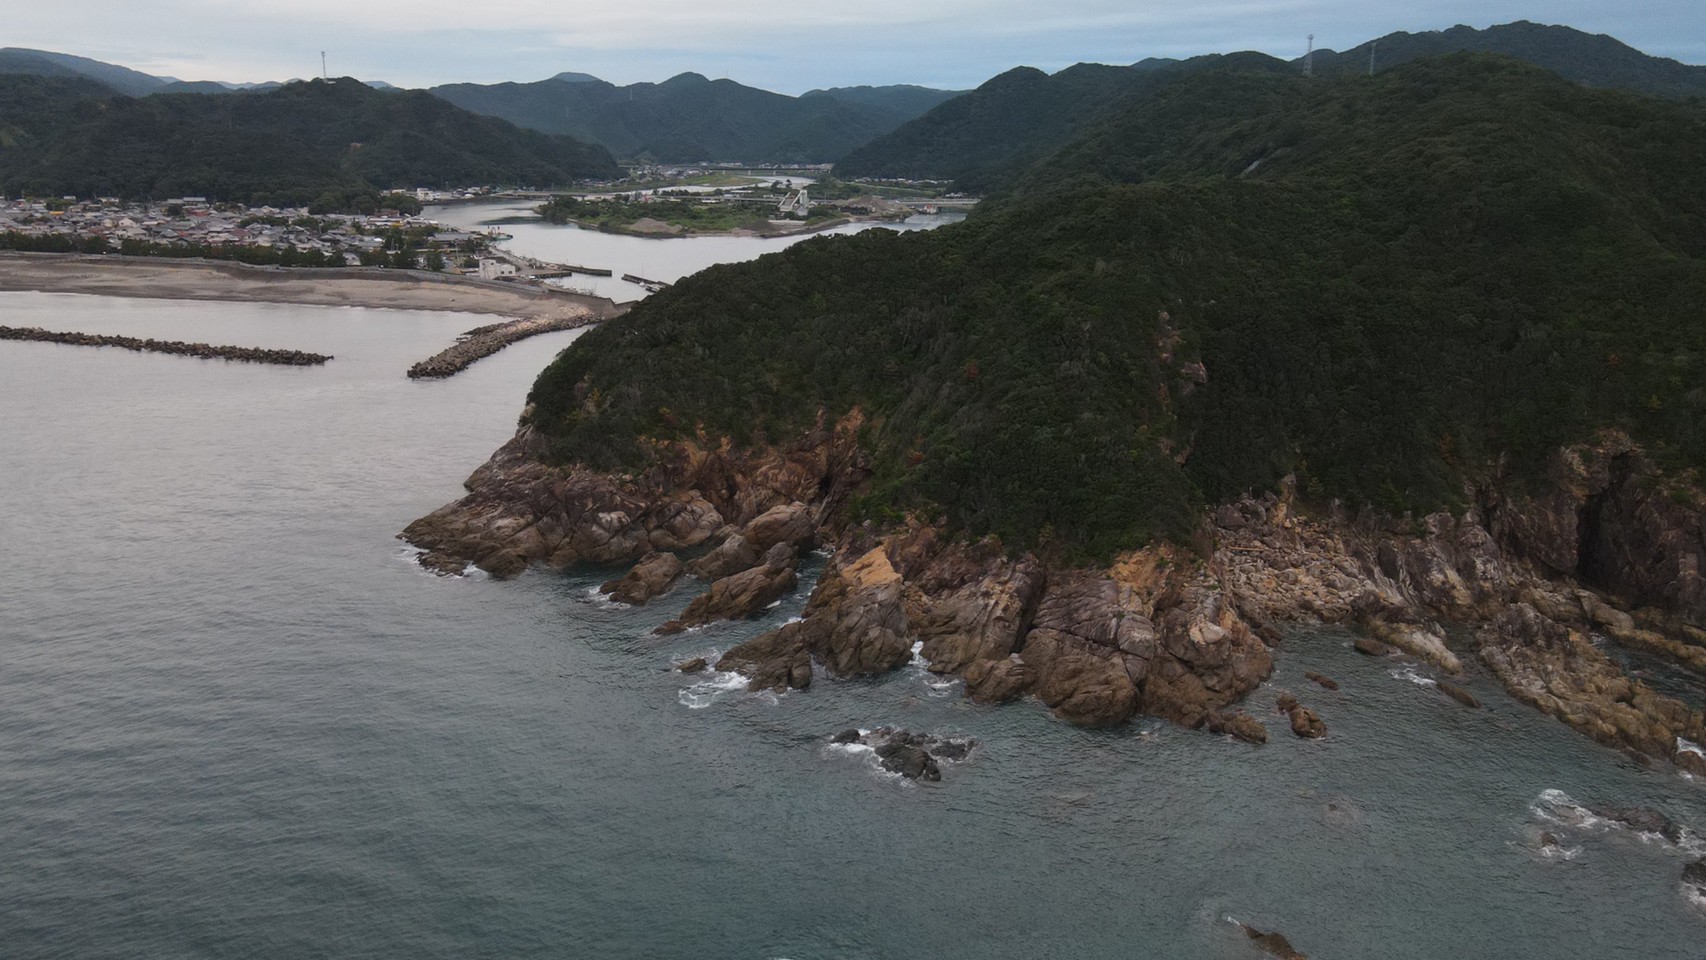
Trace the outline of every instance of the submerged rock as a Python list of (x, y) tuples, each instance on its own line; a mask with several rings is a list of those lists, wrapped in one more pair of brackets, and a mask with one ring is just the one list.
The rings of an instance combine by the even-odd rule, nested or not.
[(1262, 932), (1244, 924), (1239, 924), (1248, 938), (1252, 941), (1265, 953), (1277, 960), (1308, 960), (1307, 956), (1295, 950), (1284, 936), (1276, 932)]
[(1480, 705), (1477, 699), (1467, 690), (1443, 680), (1439, 680), (1434, 684), (1439, 691), (1467, 707), (1479, 710)]
[(1615, 805), (1589, 806), (1590, 812), (1597, 816), (1620, 824), (1638, 832), (1657, 834), (1674, 844), (1681, 842), (1683, 827), (1658, 810), (1644, 807), (1631, 807)]
[(1706, 898), (1706, 856), (1683, 868), (1682, 881), (1685, 885), (1693, 887), (1696, 896)]
[(1358, 636), (1353, 640), (1353, 649), (1357, 652), (1366, 656), (1381, 657), (1390, 656), (1392, 652), (1391, 648), (1381, 642), (1368, 637)]
[(702, 657), (696, 657), (680, 664), (678, 668), (679, 672), (689, 674), (702, 672), (707, 668), (708, 664), (707, 659)]
[(1245, 742), (1255, 744), (1266, 744), (1268, 735), (1265, 725), (1241, 711), (1217, 711), (1209, 716), (1204, 727), (1211, 733), (1228, 735)]
[(936, 736), (916, 733), (903, 729), (880, 727), (868, 733), (853, 728), (843, 731), (832, 738), (830, 743), (839, 745), (860, 744), (871, 747), (884, 769), (910, 779), (932, 781), (941, 780), (941, 764), (964, 761), (977, 742), (968, 738)]
[(1313, 672), (1305, 672), (1305, 678), (1314, 682), (1326, 689), (1336, 692), (1339, 688), (1339, 684), (1331, 678), (1321, 674)]

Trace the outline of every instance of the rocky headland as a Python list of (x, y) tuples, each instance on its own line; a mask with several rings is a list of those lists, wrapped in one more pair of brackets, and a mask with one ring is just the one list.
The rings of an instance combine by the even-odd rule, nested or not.
[[(1288, 624), (1338, 624), (1358, 632), (1362, 653), (1415, 658), (1450, 676), (1477, 660), (1517, 698), (1609, 746), (1706, 775), (1706, 716), (1629, 676), (1598, 642), (1621, 644), (1699, 672), (1706, 663), (1706, 507), (1693, 487), (1670, 482), (1627, 437), (1607, 432), (1592, 444), (1557, 450), (1539, 484), (1494, 477), (1466, 492), (1467, 510), (1402, 519), (1302, 502), (1289, 485), (1210, 510), (1194, 548), (1157, 543), (1127, 552), (1105, 567), (1073, 567), (1030, 553), (1016, 555), (993, 540), (967, 541), (917, 519), (882, 527), (844, 521), (846, 501), (869, 475), (856, 412), (835, 423), (825, 421), (790, 445), (747, 450), (707, 437), (659, 444), (654, 467), (637, 474), (608, 474), (546, 462), (548, 440), (527, 426), (467, 480), (468, 495), (411, 524), (402, 536), (425, 550), (423, 565), (450, 574), (474, 565), (502, 578), (531, 566), (637, 565), (605, 590), (628, 603), (650, 600), (686, 573), (710, 584), (663, 632), (756, 615), (796, 585), (800, 552), (822, 546), (831, 556), (799, 619), (729, 649), (715, 666), (747, 675), (752, 689), (806, 688), (820, 675), (854, 677), (881, 674), (910, 662), (914, 644), (932, 672), (964, 678), (967, 697), (993, 703), (1032, 697), (1075, 725), (1114, 726), (1142, 713), (1260, 743), (1268, 731), (1237, 705), (1272, 674), (1271, 650)], [(1324, 718), (1291, 697), (1281, 712), (1298, 737), (1324, 736)], [(1440, 691), (1469, 707), (1479, 706), (1468, 692), (1444, 683)]]

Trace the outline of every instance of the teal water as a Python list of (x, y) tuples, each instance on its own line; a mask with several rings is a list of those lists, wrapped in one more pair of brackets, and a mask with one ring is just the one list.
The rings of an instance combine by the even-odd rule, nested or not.
[[(1312, 958), (1676, 958), (1706, 957), (1706, 909), (1685, 900), (1677, 876), (1692, 854), (1601, 825), (1559, 825), (1535, 812), (1549, 789), (1584, 802), (1645, 803), (1706, 829), (1706, 785), (1665, 769), (1643, 769), (1513, 702), (1479, 672), (1464, 682), (1489, 708), (1474, 713), (1408, 678), (1400, 663), (1359, 658), (1334, 631), (1300, 631), (1280, 653), (1275, 681), (1251, 699), (1274, 739), (1260, 748), (1148, 721), (1114, 733), (1074, 730), (1033, 705), (979, 708), (915, 667), (875, 682), (825, 682), (777, 698), (670, 671), (672, 661), (725, 648), (798, 612), (796, 596), (758, 622), (657, 639), (648, 631), (687, 602), (687, 588), (639, 611), (593, 599), (605, 571), (529, 574), (510, 582), (430, 577), (393, 536), (411, 519), (458, 495), (460, 481), (510, 433), (530, 379), (575, 333), (526, 340), (442, 383), (408, 382), (402, 371), (482, 318), (392, 311), (0, 294), (4, 323), (313, 350), (337, 355), (325, 368), (283, 369), (45, 344), (0, 343), (0, 538), (11, 559), (0, 582), (0, 957), (13, 958), (579, 957), (820, 958), (1252, 957), (1225, 917), (1280, 930)], [(884, 724), (977, 737), (980, 748), (935, 784), (900, 782), (826, 742), (840, 728)], [(1326, 741), (1295, 740), (1270, 706), (1280, 688), (1297, 691), (1331, 726)], [(1530, 847), (1541, 828), (1559, 831), (1573, 858), (1543, 858)], [(1304, 669), (1336, 677), (1337, 694), (1302, 681)]]

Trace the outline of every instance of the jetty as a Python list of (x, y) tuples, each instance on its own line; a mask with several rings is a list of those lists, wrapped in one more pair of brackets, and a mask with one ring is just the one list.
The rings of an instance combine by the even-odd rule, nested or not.
[(427, 359), (413, 365), (406, 374), (410, 379), (440, 379), (450, 377), (483, 358), (497, 352), (510, 344), (539, 334), (582, 327), (599, 322), (599, 318), (589, 311), (584, 313), (517, 320), (474, 328), (461, 335), (457, 343)]
[(157, 340), (122, 336), (50, 331), (40, 328), (25, 328), (0, 326), (0, 340), (43, 342), (85, 346), (111, 346), (138, 352), (151, 352), (208, 359), (221, 359), (245, 362), (295, 366), (321, 365), (331, 360), (333, 356), (286, 349), (256, 348)]

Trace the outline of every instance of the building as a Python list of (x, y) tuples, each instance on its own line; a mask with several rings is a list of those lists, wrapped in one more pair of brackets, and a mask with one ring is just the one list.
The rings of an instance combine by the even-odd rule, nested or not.
[(514, 277), (517, 272), (514, 264), (491, 258), (484, 258), (479, 261), (478, 275), (481, 279), (488, 280), (504, 279)]

